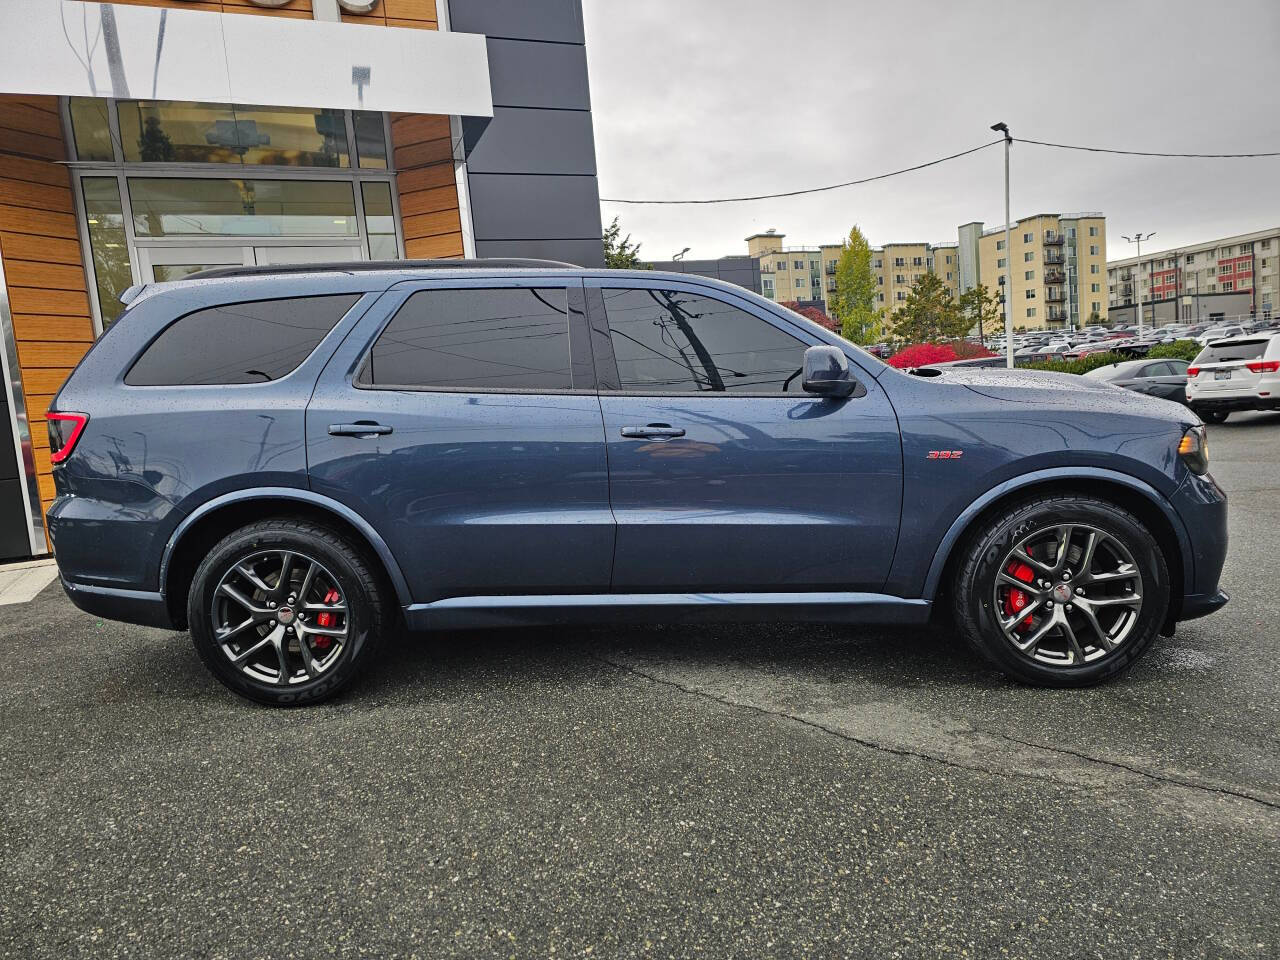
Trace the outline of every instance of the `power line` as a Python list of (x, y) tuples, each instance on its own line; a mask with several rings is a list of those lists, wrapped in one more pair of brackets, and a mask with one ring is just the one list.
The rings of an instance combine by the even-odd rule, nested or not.
[[(972, 154), (1005, 141), (1001, 138), (951, 155), (909, 167), (869, 177), (818, 187), (761, 195), (706, 199), (640, 199), (602, 198), (600, 202), (639, 205), (704, 205), (784, 198), (819, 193), (882, 180), (927, 168)], [(1051, 148), (1120, 155), (1171, 158), (1214, 159), (1280, 158), (1280, 152), (1230, 153), (1186, 153), (1128, 150), (1059, 143), (1014, 137), (1012, 141)]]
[(1280, 152), (1236, 153), (1183, 153), (1127, 150), (1056, 143), (1014, 137), (1014, 142), (1018, 142), (1054, 148), (1091, 152), (1137, 156), (1180, 158), (1233, 159), (1280, 157)]
[(865, 178), (819, 187), (762, 195), (709, 199), (662, 200), (602, 198), (601, 202), (629, 204), (666, 205), (691, 205), (727, 203), (782, 198), (824, 192), (885, 179), (923, 169), (971, 154), (1003, 142), (1002, 138), (951, 155), (909, 167)]

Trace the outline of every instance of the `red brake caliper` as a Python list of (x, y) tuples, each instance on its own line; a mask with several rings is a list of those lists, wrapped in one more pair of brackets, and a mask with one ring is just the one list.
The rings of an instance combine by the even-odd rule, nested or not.
[[(326, 611), (318, 614), (316, 618), (316, 627), (333, 627), (335, 623), (335, 616), (332, 612)], [(331, 637), (324, 635), (313, 635), (313, 645), (320, 649), (327, 649), (333, 641)], [(330, 589), (325, 595), (322, 602), (326, 604), (332, 604), (340, 600), (340, 594), (334, 589)]]
[[(1025, 592), (1016, 588), (1009, 588), (1003, 602), (1003, 608), (1005, 616), (1012, 616), (1020, 612), (1027, 606), (1029, 598)], [(1034, 582), (1034, 571), (1028, 564), (1012, 560), (1006, 569), (1007, 574), (1025, 583), (1030, 584)], [(1017, 631), (1024, 632), (1030, 629), (1032, 625), (1032, 616), (1028, 614), (1016, 627)]]

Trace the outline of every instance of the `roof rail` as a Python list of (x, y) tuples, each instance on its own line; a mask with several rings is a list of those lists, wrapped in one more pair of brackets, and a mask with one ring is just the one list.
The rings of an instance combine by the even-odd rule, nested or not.
[(565, 262), (544, 259), (526, 258), (478, 258), (474, 259), (421, 259), (322, 262), (273, 265), (216, 267), (191, 274), (183, 279), (199, 279), (321, 272), (364, 272), (393, 270), (468, 269), (554, 268), (579, 270), (580, 266)]

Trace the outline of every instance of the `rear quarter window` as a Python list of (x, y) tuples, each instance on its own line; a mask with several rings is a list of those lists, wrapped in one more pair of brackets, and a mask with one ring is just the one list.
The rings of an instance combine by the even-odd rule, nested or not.
[(124, 379), (126, 384), (135, 386), (236, 384), (261, 383), (279, 379), (297, 368), (360, 298), (359, 293), (252, 301), (221, 305), (187, 314), (165, 328), (136, 361)]

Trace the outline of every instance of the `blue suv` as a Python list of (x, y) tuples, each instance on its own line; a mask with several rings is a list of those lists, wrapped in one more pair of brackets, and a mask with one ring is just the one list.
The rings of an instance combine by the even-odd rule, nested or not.
[(1204, 426), (1186, 408), (1079, 377), (998, 370), (899, 371), (780, 306), (734, 286), (685, 275), (584, 269), (541, 261), (430, 261), (212, 270), (183, 281), (131, 289), (127, 311), (94, 346), (55, 398), (47, 418), (57, 495), (47, 518), (64, 586), (76, 606), (102, 617), (190, 631), (197, 652), (218, 679), (247, 698), (278, 705), (321, 701), (349, 684), (393, 631), (618, 620), (787, 619), (923, 626), (940, 616), (995, 666), (1023, 683), (1086, 686), (1123, 671), (1177, 621), (1205, 615), (1227, 602), (1218, 584), (1227, 544), (1225, 496), (1209, 474)]

